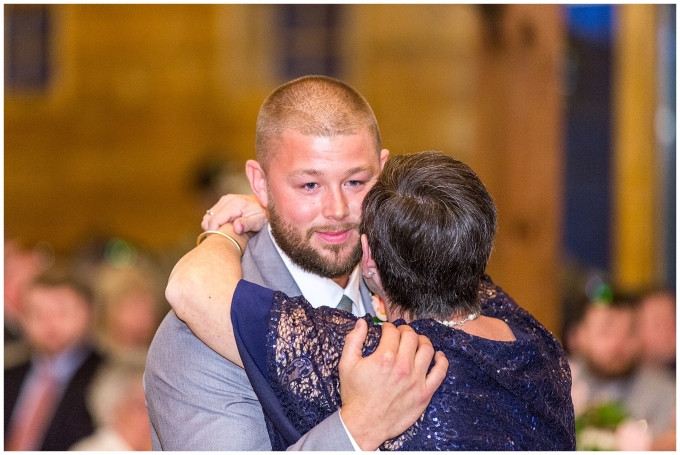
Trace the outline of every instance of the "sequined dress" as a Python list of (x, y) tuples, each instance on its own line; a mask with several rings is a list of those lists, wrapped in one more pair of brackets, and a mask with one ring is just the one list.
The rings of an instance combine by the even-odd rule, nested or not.
[[(420, 419), (403, 434), (383, 444), (382, 450), (575, 450), (574, 416), (571, 398), (571, 377), (567, 360), (559, 344), (547, 330), (490, 280), (488, 276), (481, 281), (479, 293), (484, 315), (505, 320), (517, 339), (513, 342), (493, 341), (477, 337), (428, 319), (414, 321), (410, 325), (417, 333), (429, 336), (436, 350), (442, 350), (450, 362), (447, 375)], [(280, 413), (264, 411), (273, 448), (286, 448), (277, 429), (276, 419), (288, 420), (301, 436), (340, 408), (338, 364), (344, 343), (344, 336), (354, 327), (357, 317), (343, 311), (326, 307), (314, 309), (301, 297), (292, 297), (243, 281), (237, 287), (232, 308), (232, 318), (241, 356), (254, 359), (277, 399)], [(364, 356), (373, 352), (378, 345), (381, 328), (365, 315), (370, 331), (364, 347)], [(263, 403), (259, 388), (251, 377), (256, 392)], [(268, 313), (261, 308), (270, 306), (268, 322), (263, 320)], [(375, 384), (375, 394), (381, 394), (381, 384)], [(244, 361), (247, 371), (258, 369)], [(394, 325), (405, 323), (399, 319)]]

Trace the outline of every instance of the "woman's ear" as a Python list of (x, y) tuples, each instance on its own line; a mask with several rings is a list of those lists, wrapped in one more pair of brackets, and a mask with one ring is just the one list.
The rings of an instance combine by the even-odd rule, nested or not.
[(372, 304), (375, 314), (380, 320), (385, 321), (389, 320), (387, 313), (387, 306), (388, 302), (383, 289), (375, 260), (374, 260), (365, 234), (361, 234), (362, 258), (362, 267), (364, 280), (369, 290), (373, 293)]
[(268, 192), (266, 175), (260, 164), (254, 160), (248, 160), (246, 163), (246, 174), (253, 192), (262, 206), (267, 208), (268, 202)]

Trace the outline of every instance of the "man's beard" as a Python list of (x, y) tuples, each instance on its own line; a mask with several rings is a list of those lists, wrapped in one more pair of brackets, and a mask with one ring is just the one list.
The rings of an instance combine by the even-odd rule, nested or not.
[(609, 366), (607, 367), (602, 367), (591, 360), (586, 356), (585, 360), (592, 374), (597, 377), (604, 380), (614, 380), (629, 377), (638, 367), (638, 361), (632, 360), (628, 363), (624, 365), (618, 365), (613, 368)]
[(326, 258), (311, 246), (310, 242), (312, 235), (316, 232), (354, 230), (358, 229), (358, 223), (347, 223), (335, 226), (321, 226), (308, 229), (304, 237), (293, 226), (281, 219), (273, 202), (268, 205), (269, 213), (269, 221), (273, 237), (280, 248), (298, 266), (307, 271), (323, 277), (334, 278), (341, 277), (349, 274), (359, 262), (362, 254), (361, 245), (358, 240), (344, 260), (339, 256), (346, 245), (328, 245), (323, 248), (332, 254), (332, 258)]

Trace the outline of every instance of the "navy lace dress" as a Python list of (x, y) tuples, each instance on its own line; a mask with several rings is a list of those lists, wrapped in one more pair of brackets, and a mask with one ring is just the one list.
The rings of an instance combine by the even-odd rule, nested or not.
[[(571, 397), (571, 375), (565, 355), (555, 338), (527, 312), (520, 307), (487, 277), (480, 283), (479, 294), (484, 315), (505, 320), (517, 339), (513, 342), (493, 341), (477, 337), (428, 319), (414, 321), (410, 325), (418, 333), (428, 336), (436, 350), (442, 350), (450, 362), (447, 375), (420, 419), (403, 434), (382, 444), (382, 450), (575, 450), (574, 412)], [(315, 309), (302, 297), (290, 297), (242, 280), (237, 287), (232, 308), (232, 315), (237, 343), (246, 371), (263, 406), (273, 448), (283, 449), (340, 408), (338, 365), (346, 334), (354, 327), (357, 318), (347, 312), (326, 307)], [(381, 329), (366, 315), (370, 333), (364, 347), (364, 355), (370, 354), (378, 345)], [(375, 393), (380, 394), (380, 384), (375, 384)]]

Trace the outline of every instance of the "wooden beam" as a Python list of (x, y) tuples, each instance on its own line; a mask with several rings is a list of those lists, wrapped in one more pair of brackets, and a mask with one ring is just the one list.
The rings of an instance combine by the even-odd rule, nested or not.
[(564, 31), (561, 7), (557, 5), (508, 5), (486, 5), (481, 8), (483, 43), (481, 47), (478, 95), (477, 146), (472, 164), (496, 201), (499, 213), (499, 228), (495, 249), (488, 269), (493, 279), (550, 330), (556, 332), (559, 327), (560, 309), (559, 281), (561, 258), (561, 229), (563, 142), (563, 75)]
[(626, 4), (617, 6), (617, 31), (614, 64), (614, 135), (613, 174), (614, 185), (613, 248), (613, 273), (615, 284), (625, 288), (634, 288), (655, 284), (660, 273), (657, 259), (657, 246), (660, 211), (657, 192), (658, 164), (654, 122), (657, 103), (656, 88), (656, 6), (649, 4)]

